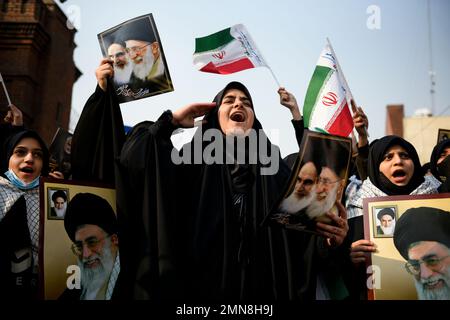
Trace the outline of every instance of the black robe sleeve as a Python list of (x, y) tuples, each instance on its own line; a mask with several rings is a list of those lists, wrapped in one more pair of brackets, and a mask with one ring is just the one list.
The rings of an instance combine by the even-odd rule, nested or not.
[(115, 162), (119, 155), (125, 139), (125, 134), (122, 116), (116, 94), (114, 90), (111, 82), (109, 82), (107, 91), (105, 93), (98, 85), (93, 95), (88, 100), (85, 105), (73, 135), (71, 156), (72, 168), (72, 176), (74, 180), (96, 181), (114, 185), (115, 179)]

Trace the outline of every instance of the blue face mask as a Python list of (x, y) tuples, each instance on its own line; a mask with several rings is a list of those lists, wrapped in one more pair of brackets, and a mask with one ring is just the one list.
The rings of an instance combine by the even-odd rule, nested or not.
[(12, 170), (8, 170), (5, 174), (5, 175), (11, 183), (19, 189), (22, 190), (29, 190), (39, 186), (39, 176), (29, 184), (24, 183), (23, 181), (18, 178)]

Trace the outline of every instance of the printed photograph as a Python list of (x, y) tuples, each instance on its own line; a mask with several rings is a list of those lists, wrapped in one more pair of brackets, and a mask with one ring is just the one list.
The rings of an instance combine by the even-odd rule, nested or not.
[(47, 191), (49, 198), (47, 204), (47, 208), (49, 209), (48, 214), (48, 219), (62, 219), (63, 221), (66, 211), (67, 207), (67, 203), (69, 196), (69, 189), (54, 189), (52, 188)]
[[(368, 198), (364, 200), (364, 231), (365, 239), (374, 242), (377, 247), (377, 251), (370, 254), (366, 267), (373, 272), (368, 273), (367, 283), (372, 285), (368, 289), (368, 300), (450, 300), (450, 194), (446, 194)], [(395, 225), (393, 234), (389, 236), (378, 234), (380, 230), (384, 233), (383, 228), (378, 228), (376, 219), (385, 218), (384, 225), (388, 226), (388, 221)], [(384, 223), (380, 221), (380, 226)]]
[(40, 189), (40, 224), (39, 239), (39, 295), (42, 300), (64, 300), (69, 301), (98, 299), (103, 300), (112, 296), (120, 269), (119, 261), (117, 227), (115, 201), (115, 191), (112, 187), (98, 186), (94, 184), (84, 184), (63, 180), (57, 182), (47, 178), (41, 178)]
[(446, 140), (450, 138), (450, 129), (439, 129), (438, 134), (438, 138), (437, 143), (439, 143), (444, 140)]
[(293, 154), (285, 158), (285, 162), (292, 168), (292, 172), (288, 189), (280, 203), (277, 211), (273, 218), (278, 222), (289, 227), (304, 229), (309, 225), (319, 221), (329, 223), (331, 219), (325, 215), (329, 212), (339, 214), (335, 205), (336, 199), (341, 199), (343, 194), (349, 168), (351, 156), (351, 139), (323, 134), (306, 130), (302, 142), (301, 153)]
[(112, 60), (114, 72), (113, 82), (120, 102), (128, 102), (160, 94), (170, 92), (174, 90), (168, 68), (163, 49), (152, 14), (149, 14), (132, 19), (99, 34), (98, 36), (103, 56)]
[(396, 222), (397, 218), (397, 210), (396, 206), (390, 206), (386, 207), (373, 207), (372, 211), (373, 225), (375, 229), (374, 232), (375, 237), (393, 237)]

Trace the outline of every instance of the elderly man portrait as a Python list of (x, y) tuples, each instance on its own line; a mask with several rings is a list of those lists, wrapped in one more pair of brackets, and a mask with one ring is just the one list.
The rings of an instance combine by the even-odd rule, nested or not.
[(51, 209), (51, 216), (60, 218), (64, 218), (66, 212), (67, 206), (67, 197), (66, 193), (62, 190), (57, 190), (52, 194), (51, 198), (53, 203), (53, 207)]
[(316, 181), (318, 176), (316, 166), (311, 160), (303, 164), (298, 174), (293, 192), (285, 199), (281, 202), (280, 209), (285, 212), (293, 214), (301, 211), (310, 205), (314, 199), (316, 195)]
[(382, 208), (377, 214), (377, 218), (379, 221), (380, 225), (377, 226), (377, 234), (380, 235), (393, 235), (395, 227), (395, 213), (393, 209), (391, 208)]
[(435, 208), (425, 207), (409, 209), (399, 218), (394, 233), (394, 243), (397, 249), (406, 261), (405, 268), (413, 277), (419, 300), (450, 300), (450, 212)]
[(108, 57), (113, 61), (114, 75), (113, 79), (115, 84), (120, 86), (129, 83), (133, 70), (133, 66), (127, 53), (124, 43), (112, 43), (108, 48)]
[(130, 80), (130, 88), (135, 90), (148, 88), (151, 93), (168, 89), (172, 86), (165, 74), (165, 69), (160, 49), (160, 46), (156, 38), (155, 32), (151, 29), (150, 21), (146, 18), (140, 19), (124, 25), (118, 30), (118, 36), (125, 45), (125, 49), (132, 64), (133, 69)]
[(120, 270), (119, 253), (119, 242), (117, 232), (117, 221), (116, 216), (112, 208), (106, 200), (96, 195), (89, 193), (78, 193), (69, 203), (64, 221), (64, 225), (69, 238), (73, 241), (72, 250), (77, 257), (79, 266), (81, 273), (81, 289), (66, 290), (61, 297), (62, 300), (108, 300), (117, 297)]

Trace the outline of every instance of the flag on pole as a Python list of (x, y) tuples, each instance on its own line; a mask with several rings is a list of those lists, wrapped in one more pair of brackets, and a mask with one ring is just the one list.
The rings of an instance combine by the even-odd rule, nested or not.
[(196, 38), (196, 46), (193, 58), (194, 65), (201, 71), (206, 72), (222, 74), (229, 74), (248, 69), (264, 66), (268, 67), (262, 56), (244, 25), (239, 24), (205, 37), (200, 38)]
[(303, 109), (304, 121), (305, 127), (311, 130), (339, 136), (348, 137), (353, 129), (353, 120), (349, 107), (351, 94), (341, 70), (340, 70), (338, 62), (330, 43), (328, 42), (322, 52), (318, 61), (307, 91)]
[(2, 84), (3, 89), (8, 102), (8, 106), (10, 106), (12, 104), (7, 90), (5, 84), (5, 83), (1, 74), (0, 72), (0, 81)]

